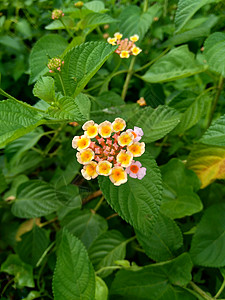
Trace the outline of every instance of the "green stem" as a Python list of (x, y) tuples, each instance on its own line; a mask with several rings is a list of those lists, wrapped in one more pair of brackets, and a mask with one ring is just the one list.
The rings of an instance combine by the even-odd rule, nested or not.
[(106, 266), (108, 267), (104, 267), (95, 272), (96, 275), (106, 270), (114, 270), (123, 268), (120, 266)]
[(166, 17), (167, 13), (168, 1), (169, 0), (164, 0), (163, 13), (163, 17)]
[(128, 88), (129, 83), (132, 76), (133, 70), (133, 69), (135, 62), (136, 57), (132, 57), (128, 71), (125, 82), (123, 88), (121, 96), (123, 100), (125, 99)]
[(169, 47), (165, 49), (161, 54), (151, 61), (140, 68), (134, 71), (137, 72), (142, 71), (144, 69), (150, 66), (163, 56), (170, 50), (170, 47)]
[(2, 289), (1, 297), (2, 297), (9, 285), (14, 281), (14, 277), (10, 279), (4, 287), (3, 291)]
[(148, 0), (146, 0), (144, 1), (143, 12), (146, 12), (148, 8)]
[(49, 152), (54, 144), (60, 132), (64, 126), (64, 123), (61, 127), (60, 126), (56, 132), (55, 130), (55, 133), (51, 140), (50, 141), (47, 145), (45, 150), (43, 154), (44, 154), (45, 157)]
[(38, 261), (36, 265), (36, 267), (39, 267), (43, 260), (47, 254), (53, 247), (56, 243), (55, 241), (53, 242), (52, 242), (49, 246), (44, 252)]
[(60, 81), (63, 91), (63, 92), (66, 97), (66, 92), (63, 82), (60, 71), (58, 74)]
[(190, 283), (189, 283), (193, 290), (199, 294), (203, 299), (208, 300), (213, 300), (213, 298), (209, 296), (209, 295), (204, 292), (206, 291), (204, 291), (195, 284), (194, 282), (190, 281)]
[(216, 294), (214, 298), (217, 299), (220, 295), (224, 289), (225, 287), (225, 278), (220, 288)]
[(95, 211), (93, 212), (97, 212), (97, 211), (100, 207), (104, 200), (104, 196), (102, 196), (97, 204), (93, 210)]
[(214, 112), (215, 112), (218, 101), (223, 88), (224, 80), (223, 76), (221, 75), (219, 79), (218, 85), (217, 90), (218, 88), (216, 95), (215, 94), (215, 99), (213, 101), (212, 107), (209, 119), (208, 126), (209, 127), (213, 119)]
[(62, 17), (60, 20), (64, 27), (67, 32), (71, 38), (75, 37), (73, 35), (68, 28), (62, 19)]

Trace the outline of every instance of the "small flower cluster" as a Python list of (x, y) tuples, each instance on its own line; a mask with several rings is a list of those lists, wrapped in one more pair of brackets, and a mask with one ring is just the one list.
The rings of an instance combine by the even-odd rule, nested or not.
[(56, 9), (52, 11), (52, 13), (51, 17), (53, 20), (58, 19), (59, 19), (64, 16), (64, 14), (62, 10)]
[(47, 66), (48, 66), (50, 74), (51, 73), (53, 73), (57, 71), (61, 71), (61, 68), (64, 63), (64, 61), (63, 61), (59, 58), (55, 58), (57, 57), (50, 59)]
[(113, 38), (109, 37), (107, 40), (108, 43), (112, 45), (118, 45), (118, 47), (115, 51), (116, 53), (120, 55), (121, 58), (129, 58), (131, 54), (132, 55), (137, 56), (142, 50), (134, 44), (139, 40), (139, 36), (136, 34), (132, 36), (128, 39), (129, 38), (126, 38), (122, 40), (123, 35), (121, 33), (117, 32), (118, 33), (115, 33)]
[(120, 118), (116, 118), (114, 122), (105, 121), (98, 125), (92, 120), (85, 123), (82, 127), (84, 134), (80, 136), (75, 136), (72, 141), (72, 147), (78, 150), (76, 155), (79, 163), (84, 165), (81, 171), (84, 178), (88, 180), (96, 178), (99, 175), (108, 176), (114, 185), (119, 186), (127, 181), (127, 173), (131, 177), (141, 179), (146, 175), (146, 168), (142, 166), (140, 162), (133, 159), (139, 157), (145, 152), (145, 142), (139, 142), (143, 134), (142, 128), (136, 127), (123, 131), (126, 126), (126, 122)]
[(84, 4), (85, 3), (81, 1), (77, 1), (79, 2), (74, 3), (74, 6), (78, 8), (82, 8)]

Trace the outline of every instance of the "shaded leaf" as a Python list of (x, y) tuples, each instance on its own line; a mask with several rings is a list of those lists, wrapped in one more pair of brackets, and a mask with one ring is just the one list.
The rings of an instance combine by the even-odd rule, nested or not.
[[(126, 241), (125, 239), (119, 231), (113, 230), (109, 230), (111, 231), (107, 231), (99, 236), (92, 244), (88, 251), (89, 256), (92, 263), (95, 268), (95, 270), (98, 270), (104, 267), (111, 266), (115, 265), (115, 261), (124, 259), (126, 254)], [(105, 277), (112, 273), (112, 270), (107, 270), (100, 273), (101, 277)]]
[(156, 61), (150, 68), (142, 77), (143, 80), (154, 83), (171, 81), (191, 76), (206, 70), (207, 66), (199, 64), (195, 59), (193, 53), (189, 51), (187, 45), (184, 45), (171, 50), (168, 54), (167, 54), (161, 58)]
[(221, 267), (225, 266), (225, 254), (223, 250), (225, 246), (225, 204), (218, 204), (210, 207), (206, 210), (200, 222), (197, 226), (197, 228), (192, 241), (191, 247), (190, 254), (194, 263), (198, 265), (209, 267)]
[(164, 185), (164, 188), (162, 198), (161, 212), (171, 218), (181, 218), (185, 216), (194, 214), (202, 210), (203, 206), (201, 200), (196, 192), (200, 187), (200, 183), (197, 177), (194, 173), (189, 170), (185, 168), (184, 164), (178, 159), (171, 159), (167, 164), (161, 167), (162, 176)]
[(224, 147), (225, 145), (225, 115), (215, 121), (208, 129), (204, 134), (200, 140), (202, 143), (215, 146), (220, 146)]
[(95, 294), (95, 300), (107, 300), (108, 298), (108, 288), (105, 282), (100, 277), (96, 276), (95, 279), (96, 279)]
[(51, 77), (41, 77), (36, 83), (34, 87), (33, 92), (34, 96), (35, 96), (51, 104), (55, 99), (55, 98), (54, 79)]
[(104, 218), (97, 214), (95, 214), (88, 210), (74, 210), (65, 216), (61, 223), (63, 227), (66, 227), (69, 231), (70, 232), (78, 237), (83, 243), (88, 249), (90, 246), (97, 237), (108, 229), (108, 227), (107, 223)]
[(173, 258), (177, 255), (177, 250), (181, 248), (183, 244), (182, 234), (179, 228), (175, 222), (168, 217), (160, 213), (152, 231), (149, 231), (146, 235), (140, 231), (136, 231), (138, 240), (144, 249), (147, 255), (154, 260), (158, 262), (168, 260)]

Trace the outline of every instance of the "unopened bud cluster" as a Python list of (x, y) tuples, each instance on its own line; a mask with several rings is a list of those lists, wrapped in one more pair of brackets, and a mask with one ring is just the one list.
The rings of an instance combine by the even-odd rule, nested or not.
[(64, 64), (64, 60), (63, 62), (60, 58), (54, 58), (50, 59), (47, 66), (48, 66), (50, 74), (51, 73), (55, 73), (53, 72), (61, 71), (62, 65)]
[(137, 56), (142, 50), (134, 44), (139, 40), (139, 36), (136, 34), (132, 36), (130, 36), (129, 40), (128, 38), (122, 39), (123, 35), (121, 33), (117, 32), (118, 33), (115, 33), (113, 38), (109, 37), (107, 40), (108, 43), (112, 45), (118, 45), (118, 47), (115, 51), (116, 53), (120, 55), (121, 58), (129, 58), (131, 54), (132, 55)]
[(52, 13), (51, 17), (53, 20), (58, 19), (59, 19), (64, 16), (64, 14), (62, 10), (56, 9), (52, 11)]
[(82, 127), (84, 134), (80, 136), (75, 136), (72, 141), (72, 147), (78, 150), (77, 154), (76, 154), (78, 162), (84, 166), (81, 172), (84, 178), (88, 180), (96, 178), (99, 175), (108, 176), (114, 185), (119, 186), (127, 181), (127, 173), (131, 177), (141, 179), (146, 175), (146, 168), (142, 166), (140, 162), (133, 159), (135, 159), (143, 154), (145, 150), (145, 142), (139, 142), (143, 134), (142, 128), (137, 127), (124, 131), (127, 122), (120, 118), (116, 118), (114, 122), (105, 121), (101, 124), (97, 124), (92, 120), (85, 123)]

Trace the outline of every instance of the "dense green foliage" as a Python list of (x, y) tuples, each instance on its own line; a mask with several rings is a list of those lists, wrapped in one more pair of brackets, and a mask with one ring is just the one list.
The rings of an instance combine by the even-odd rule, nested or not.
[[(2, 0), (0, 4), (0, 71), (1, 75), (0, 106), (0, 259), (1, 266), (0, 279), (1, 299), (105, 300), (109, 299), (140, 300), (212, 300), (225, 298), (225, 203), (225, 96), (224, 87), (225, 65), (225, 5), (223, 0), (152, 0), (92, 1), (76, 2), (69, 0)], [(128, 128), (139, 127), (143, 129), (146, 148), (139, 160), (147, 170), (146, 176), (140, 180), (129, 177), (127, 182), (119, 186), (113, 185), (108, 177), (100, 176), (93, 180), (85, 180), (81, 173), (81, 166), (76, 159), (76, 151), (70, 146), (74, 136), (83, 134), (82, 126), (88, 119), (100, 123), (106, 120), (111, 122), (118, 117), (125, 119)], [(136, 34), (140, 36), (136, 44), (143, 51), (138, 55), (123, 59), (115, 52), (119, 46), (107, 43), (107, 39), (117, 32), (122, 33), (124, 39)], [(49, 62), (55, 58), (61, 61), (60, 69), (49, 70)], [(51, 19), (53, 9), (61, 9), (61, 17)]]

